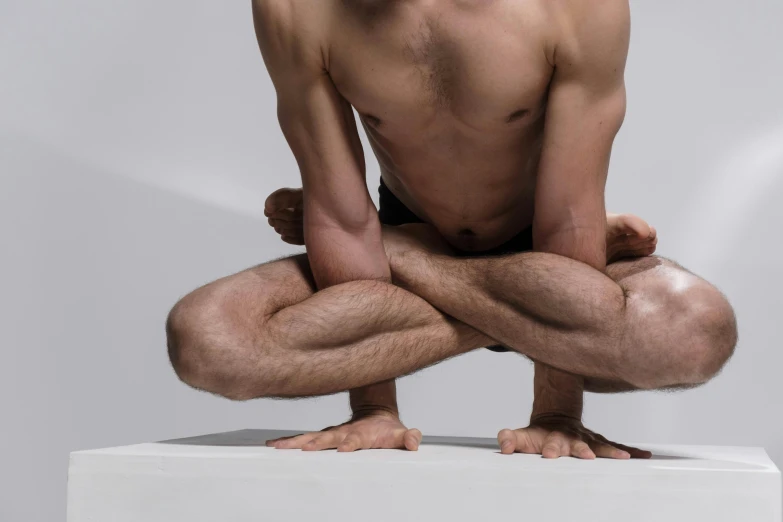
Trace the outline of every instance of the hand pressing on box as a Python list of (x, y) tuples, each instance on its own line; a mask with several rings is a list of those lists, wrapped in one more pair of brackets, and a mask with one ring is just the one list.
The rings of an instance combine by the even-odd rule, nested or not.
[(579, 419), (559, 414), (547, 414), (532, 418), (529, 427), (515, 430), (506, 429), (499, 432), (498, 440), (503, 454), (521, 453), (540, 454), (545, 458), (557, 458), (563, 456), (570, 456), (583, 459), (593, 459), (597, 457), (617, 459), (640, 458), (651, 458), (651, 452), (613, 442), (585, 427)]
[(409, 429), (403, 425), (396, 413), (385, 410), (370, 410), (354, 413), (352, 419), (345, 423), (319, 431), (267, 441), (265, 445), (279, 449), (300, 449), (306, 451), (313, 451), (329, 449), (336, 449), (340, 452), (348, 452), (364, 449), (405, 449), (416, 452), (421, 441), (422, 435), (418, 429)]

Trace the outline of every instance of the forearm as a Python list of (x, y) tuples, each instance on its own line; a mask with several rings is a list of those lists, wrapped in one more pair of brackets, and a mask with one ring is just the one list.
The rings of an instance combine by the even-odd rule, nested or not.
[(350, 390), (349, 394), (350, 398), (350, 406), (354, 417), (363, 415), (364, 413), (383, 410), (399, 416), (399, 412), (396, 397), (396, 388), (395, 379), (385, 381)]
[(531, 413), (531, 420), (546, 414), (559, 414), (574, 418), (581, 419), (583, 408), (584, 377), (563, 371), (536, 361), (534, 377), (534, 401)]
[[(379, 224), (368, 216), (366, 224), (351, 231), (332, 225), (336, 230), (329, 231), (329, 219), (320, 219), (316, 216), (311, 216), (308, 228), (311, 248), (307, 248), (318, 290), (353, 280), (373, 280), (391, 283), (389, 264), (382, 243), (377, 239), (380, 235)], [(350, 405), (354, 417), (359, 416), (364, 412), (382, 410), (398, 414), (395, 381), (389, 380), (349, 390)]]
[(575, 373), (604, 378), (614, 377), (614, 363), (621, 363), (620, 343), (625, 297), (621, 288), (606, 275), (583, 263), (562, 256), (545, 253), (529, 252), (500, 257), (461, 259), (412, 251), (393, 258), (391, 267), (395, 283), (430, 302), (435, 307), (482, 332), (493, 339), (547, 365)]
[(336, 285), (352, 281), (371, 280), (387, 282), (391, 281), (389, 262), (383, 246), (380, 224), (376, 215), (363, 218), (363, 222), (349, 224), (336, 222), (332, 219), (320, 217), (315, 211), (305, 212), (304, 233), (308, 257), (317, 288), (321, 290)]

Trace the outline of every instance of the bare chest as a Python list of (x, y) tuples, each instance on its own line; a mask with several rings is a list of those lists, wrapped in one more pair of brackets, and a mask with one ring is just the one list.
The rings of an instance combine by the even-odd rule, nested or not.
[(552, 72), (547, 56), (547, 33), (542, 20), (546, 16), (537, 1), (477, 0), (430, 2), (395, 2), (388, 0), (341, 0), (340, 30), (334, 32), (329, 49), (329, 72), (338, 90), (377, 132), (398, 140), (414, 132), (420, 140), (426, 131), (479, 132), (511, 132), (536, 119), (541, 111)]
[[(418, 215), (438, 228), (453, 244), (465, 249), (490, 248), (506, 240), (532, 221), (532, 200), (543, 131), (547, 93), (553, 70), (550, 65), (546, 16), (538, 0), (418, 0), (376, 3), (371, 0), (340, 0), (342, 4), (383, 7), (387, 12), (346, 11), (329, 47), (328, 69), (335, 86), (360, 115), (387, 186)], [(458, 235), (467, 229), (471, 232), (469, 245)]]

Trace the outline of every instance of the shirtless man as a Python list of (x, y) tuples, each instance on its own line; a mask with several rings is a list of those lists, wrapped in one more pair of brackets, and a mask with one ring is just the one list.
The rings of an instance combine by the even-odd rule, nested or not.
[[(583, 391), (605, 392), (696, 386), (714, 377), (733, 352), (737, 336), (733, 310), (718, 289), (669, 260), (654, 256), (656, 231), (636, 216), (606, 214), (604, 192), (611, 147), (625, 114), (624, 68), (629, 38), (628, 0), (253, 0), (253, 14), (261, 52), (277, 92), (279, 123), (300, 167), (304, 191), (284, 189), (271, 195), (264, 210), (285, 242), (306, 245), (307, 254), (270, 262), (200, 287), (175, 305), (167, 322), (169, 354), (178, 376), (189, 385), (237, 400), (265, 397), (303, 397), (349, 390), (354, 417), (338, 427), (268, 443), (278, 448), (357, 450), (363, 448), (417, 448), (422, 435), (399, 421), (393, 379), (451, 357), (485, 346), (519, 352), (535, 361), (534, 404), (529, 427), (498, 433), (502, 453), (539, 453), (546, 457), (647, 457), (650, 453), (611, 442), (581, 424)], [(364, 157), (351, 107), (357, 110), (381, 167), (380, 210), (376, 211), (366, 186)]]

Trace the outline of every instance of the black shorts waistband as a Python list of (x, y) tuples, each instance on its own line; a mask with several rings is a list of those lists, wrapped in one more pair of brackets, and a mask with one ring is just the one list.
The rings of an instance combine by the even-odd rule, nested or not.
[[(424, 223), (425, 221), (418, 216), (406, 206), (394, 195), (381, 178), (378, 191), (379, 195), (379, 218), (382, 225), (397, 226), (412, 223)], [(527, 227), (505, 243), (492, 249), (478, 252), (472, 251), (458, 251), (456, 255), (465, 256), (487, 256), (521, 252), (532, 250), (532, 227)]]

